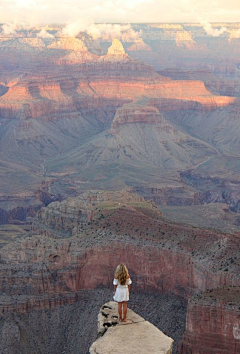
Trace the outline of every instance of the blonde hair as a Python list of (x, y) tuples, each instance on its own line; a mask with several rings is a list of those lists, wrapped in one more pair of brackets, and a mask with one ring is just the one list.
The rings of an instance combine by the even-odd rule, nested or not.
[(116, 269), (115, 274), (115, 279), (119, 279), (118, 280), (121, 285), (125, 285), (126, 281), (129, 276), (128, 270), (126, 266), (123, 264), (119, 264)]

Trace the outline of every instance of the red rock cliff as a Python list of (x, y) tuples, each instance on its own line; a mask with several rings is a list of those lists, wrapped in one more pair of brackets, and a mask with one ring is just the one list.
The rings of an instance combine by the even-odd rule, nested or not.
[(188, 303), (186, 330), (184, 337), (179, 349), (179, 354), (204, 354), (208, 353), (225, 354), (240, 354), (240, 287), (229, 288), (225, 288), (215, 289), (202, 294), (192, 299)]
[[(162, 292), (171, 292), (185, 297), (189, 297), (201, 291), (222, 286), (238, 285), (239, 281), (239, 261), (238, 244), (226, 236), (203, 230), (171, 224), (164, 221), (154, 207), (141, 202), (121, 203), (114, 204), (105, 202), (96, 205), (95, 214), (95, 221), (85, 226), (79, 223), (78, 229), (72, 237), (65, 239), (66, 233), (59, 232), (55, 237), (63, 237), (59, 239), (36, 236), (5, 246), (2, 253), (1, 288), (4, 295), (2, 305), (2, 312), (17, 310), (19, 306), (26, 311), (31, 308), (31, 303), (43, 301), (46, 296), (50, 299), (71, 294), (70, 298), (80, 290), (95, 288), (101, 286), (111, 286), (112, 280), (112, 272), (118, 262), (126, 262), (132, 275), (135, 290)], [(54, 223), (60, 225), (64, 223), (64, 219), (57, 217)], [(46, 219), (42, 219), (46, 226), (57, 228)], [(227, 266), (229, 271), (225, 271)], [(234, 262), (229, 261), (233, 258)]]

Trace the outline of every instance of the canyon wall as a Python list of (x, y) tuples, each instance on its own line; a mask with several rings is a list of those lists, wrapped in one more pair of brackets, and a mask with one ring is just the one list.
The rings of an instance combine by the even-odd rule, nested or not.
[[(239, 266), (238, 239), (234, 240), (230, 237), (205, 230), (167, 223), (151, 204), (146, 204), (139, 202), (119, 203), (113, 204), (97, 204), (94, 210), (90, 208), (93, 213), (92, 222), (82, 223), (81, 217), (75, 228), (70, 230), (68, 226), (69, 218), (60, 218), (56, 208), (57, 219), (53, 217), (53, 208), (51, 212), (53, 222), (48, 218), (43, 218), (43, 214), (39, 212), (39, 219), (34, 228), (50, 235), (53, 227), (52, 238), (44, 236), (35, 236), (4, 246), (2, 254), (1, 287), (6, 295), (1, 310), (5, 312), (17, 310), (18, 306), (23, 311), (36, 306), (37, 302), (47, 303), (46, 297), (57, 299), (60, 294), (71, 302), (78, 291), (85, 289), (92, 289), (101, 286), (111, 286), (112, 280), (112, 271), (118, 263), (125, 262), (128, 266), (133, 278), (133, 287), (136, 291), (159, 292), (170, 292), (188, 298), (200, 291), (223, 286), (237, 286), (239, 281), (238, 270)], [(23, 294), (19, 298), (19, 304), (13, 305), (11, 296), (18, 298), (18, 294)], [(39, 227), (41, 223), (45, 223), (45, 227)], [(86, 212), (85, 218), (87, 222), (88, 217)], [(59, 229), (63, 225), (62, 233)]]
[(240, 287), (225, 287), (211, 290), (206, 293), (203, 293), (195, 297), (188, 302), (187, 316), (186, 331), (182, 342), (179, 346), (179, 354), (199, 354), (212, 353), (223, 354), (227, 353), (236, 354), (240, 352), (240, 310), (239, 306), (240, 302)]
[[(202, 339), (207, 321), (209, 330), (215, 325), (214, 318), (219, 318), (219, 322), (213, 333), (217, 333), (220, 343), (228, 343), (229, 347), (234, 345), (238, 348), (239, 338), (231, 339), (231, 329), (226, 328), (221, 313), (232, 320), (235, 336), (237, 332), (238, 311), (236, 307), (228, 309), (229, 301), (219, 305), (214, 302), (207, 314), (200, 298), (191, 298), (201, 292), (207, 292), (211, 296), (213, 289), (235, 289), (239, 284), (240, 257), (239, 252), (239, 238), (235, 235), (230, 235), (168, 222), (162, 216), (153, 202), (146, 202), (130, 190), (119, 192), (105, 192), (91, 191), (79, 197), (70, 199), (61, 203), (55, 202), (39, 212), (33, 227), (32, 236), (18, 239), (2, 248), (0, 282), (2, 292), (0, 310), (4, 319), (14, 313), (24, 315), (36, 310), (47, 310), (70, 305), (81, 300), (83, 294), (91, 289), (112, 288), (113, 274), (116, 265), (122, 262), (126, 263), (133, 281), (132, 289), (135, 294), (167, 294), (171, 293), (189, 300), (186, 334), (179, 348), (182, 354), (203, 354), (205, 350), (213, 348), (217, 341)], [(202, 329), (194, 329), (202, 318), (204, 323)], [(202, 342), (203, 351), (198, 353), (196, 344)], [(223, 349), (219, 354), (227, 354), (228, 350)]]

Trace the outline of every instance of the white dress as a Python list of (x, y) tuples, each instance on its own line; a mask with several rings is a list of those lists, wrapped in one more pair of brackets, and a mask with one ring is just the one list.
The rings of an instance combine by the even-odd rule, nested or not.
[(118, 280), (119, 279), (114, 279), (113, 282), (114, 285), (117, 285), (116, 291), (114, 296), (113, 297), (114, 300), (118, 302), (129, 301), (129, 295), (128, 284), (129, 286), (132, 282), (130, 278), (129, 277), (126, 281), (125, 285), (121, 285)]

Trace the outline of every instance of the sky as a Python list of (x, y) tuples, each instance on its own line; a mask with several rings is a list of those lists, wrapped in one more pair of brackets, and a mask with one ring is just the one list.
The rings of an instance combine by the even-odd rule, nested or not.
[(106, 23), (115, 23), (164, 22), (198, 22), (202, 21), (213, 22), (240, 22), (240, 0), (138, 0), (0, 0), (0, 22), (4, 23), (13, 22), (27, 22), (31, 24), (66, 23), (73, 23), (80, 20), (84, 23)]

